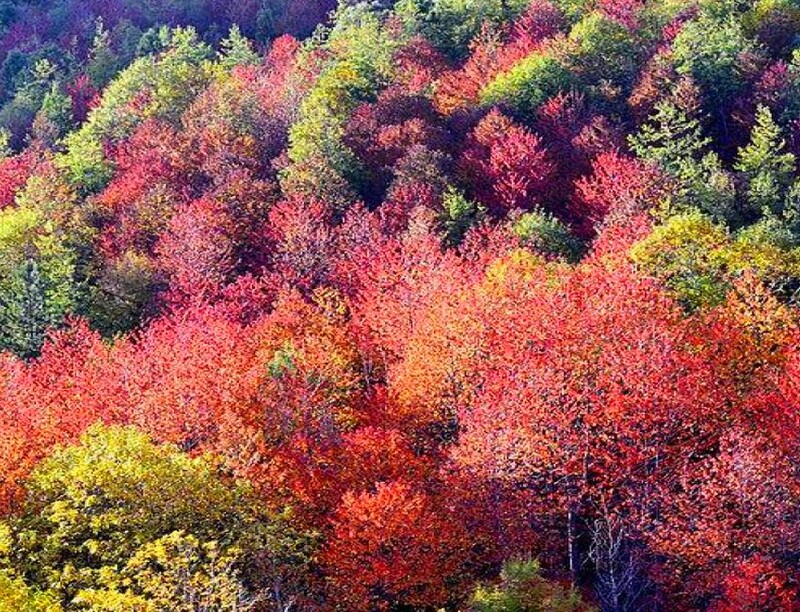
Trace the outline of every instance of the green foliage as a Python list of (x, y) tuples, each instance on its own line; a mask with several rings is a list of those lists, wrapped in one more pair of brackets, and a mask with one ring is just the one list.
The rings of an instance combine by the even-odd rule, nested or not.
[(690, 75), (702, 89), (705, 95), (719, 105), (728, 104), (745, 83), (743, 54), (757, 54), (758, 49), (754, 42), (747, 38), (740, 20), (728, 11), (721, 11), (722, 15), (715, 15), (707, 10), (685, 25), (673, 42), (673, 56), (678, 73)]
[(605, 81), (629, 87), (635, 75), (638, 54), (636, 42), (629, 31), (618, 22), (608, 19), (598, 12), (592, 12), (581, 20), (571, 29), (568, 39), (569, 59), (570, 65), (589, 85)]
[(543, 211), (534, 211), (523, 215), (514, 223), (513, 230), (526, 246), (540, 252), (564, 258), (570, 261), (576, 261), (583, 251), (583, 244), (573, 235), (565, 224), (551, 214)]
[(709, 151), (710, 139), (705, 137), (699, 120), (674, 104), (666, 100), (658, 103), (655, 112), (636, 134), (629, 137), (630, 147), (640, 158), (658, 163), (662, 168), (676, 180), (675, 201), (679, 208), (697, 207), (717, 218), (731, 220), (735, 218), (734, 201), (734, 187), (731, 177), (723, 170), (721, 160), (713, 151)]
[(33, 136), (52, 146), (74, 126), (71, 98), (62, 91), (60, 84), (54, 82), (50, 90), (44, 97), (40, 109), (33, 126)]
[(724, 227), (714, 223), (709, 217), (696, 210), (670, 217), (664, 224), (655, 228), (651, 235), (634, 245), (631, 251), (631, 258), (651, 274), (664, 282), (689, 310), (711, 307), (723, 301), (735, 276), (747, 270), (753, 272), (769, 286), (778, 291), (800, 276), (800, 251), (788, 230), (777, 221), (766, 219), (731, 236)]
[(756, 124), (752, 130), (750, 143), (739, 151), (736, 169), (742, 174), (746, 187), (745, 197), (749, 207), (754, 213), (769, 212), (778, 214), (783, 210), (785, 198), (792, 183), (795, 164), (795, 156), (787, 152), (780, 128), (776, 125), (768, 108), (761, 106), (757, 110)]
[(390, 79), (394, 69), (392, 60), (396, 51), (402, 45), (402, 38), (392, 35), (383, 24), (378, 14), (363, 7), (341, 8), (337, 15), (335, 27), (324, 37), (312, 41), (305, 50), (308, 62), (322, 50), (331, 57), (322, 67), (318, 79), (300, 106), (298, 119), (289, 130), (289, 158), (292, 163), (282, 179), (285, 189), (318, 197), (326, 185), (338, 186), (337, 193), (328, 193), (332, 198), (331, 203), (339, 207), (345, 206), (352, 197), (348, 186), (357, 182), (360, 174), (360, 166), (354, 154), (342, 142), (345, 123), (358, 102), (373, 98)]
[(728, 271), (734, 273), (752, 269), (766, 285), (782, 295), (800, 278), (800, 250), (798, 240), (783, 223), (774, 218), (766, 217), (758, 222), (735, 233), (734, 238), (725, 254), (725, 265)]
[(87, 66), (86, 71), (93, 85), (99, 89), (108, 84), (121, 67), (121, 59), (114, 51), (111, 45), (110, 34), (104, 26), (102, 19), (98, 19), (96, 23), (96, 28), (95, 35), (90, 53), (90, 58)]
[(78, 297), (74, 281), (76, 257), (57, 233), (51, 223), (43, 221), (40, 214), (32, 208), (21, 207), (0, 211), (0, 324), (0, 349), (11, 350), (25, 357), (35, 356), (41, 347), (48, 327), (60, 323), (66, 313), (73, 311)]
[(94, 328), (98, 330), (106, 336), (110, 336), (135, 329), (140, 324), (145, 309), (154, 291), (156, 282), (154, 265), (149, 258), (134, 252), (126, 252), (122, 257), (110, 263), (98, 276), (90, 291), (87, 310), (87, 314)]
[(556, 59), (543, 53), (534, 53), (521, 61), (509, 70), (495, 77), (483, 90), (480, 97), (483, 104), (489, 106), (501, 104), (509, 106), (520, 115), (530, 118), (546, 100), (560, 92), (570, 89), (574, 83), (573, 74)]
[(572, 589), (566, 589), (541, 577), (539, 563), (535, 561), (508, 561), (504, 567), (499, 585), (479, 586), (474, 593), (469, 604), (469, 609), (474, 612), (565, 612), (584, 611), (588, 612), (593, 609), (581, 601), (579, 593)]
[(658, 227), (646, 238), (631, 248), (631, 258), (650, 273), (663, 280), (681, 302), (690, 309), (716, 305), (722, 302), (727, 292), (727, 286), (719, 276), (723, 262), (721, 254), (728, 241), (727, 231), (702, 213), (696, 211), (671, 217), (665, 224)]
[(234, 25), (230, 30), (228, 37), (221, 42), (220, 62), (222, 66), (228, 69), (241, 65), (255, 65), (259, 63), (260, 58), (253, 48), (252, 44), (247, 38), (243, 36), (238, 25)]
[(485, 209), (479, 204), (466, 198), (461, 192), (451, 187), (445, 193), (443, 197), (443, 210), (440, 218), (445, 234), (445, 244), (452, 246), (458, 245), (471, 227), (485, 217)]
[[(148, 609), (189, 610), (195, 594), (214, 609), (233, 609), (243, 589), (238, 572), (246, 570), (247, 557), (261, 550), (270, 559), (296, 560), (304, 554), (302, 542), (279, 518), (267, 514), (245, 485), (227, 480), (209, 457), (192, 458), (170, 445), (155, 445), (146, 435), (132, 428), (94, 426), (85, 434), (77, 446), (60, 449), (38, 466), (27, 483), (27, 502), (22, 512), (8, 521), (13, 545), (7, 548), (5, 562), (31, 585), (54, 588), (65, 602), (148, 602)], [(99, 609), (130, 609), (123, 606)]]
[(422, 34), (441, 50), (454, 59), (463, 58), (466, 54), (470, 43), (486, 23), (500, 26), (522, 13), (530, 3), (525, 0), (403, 0), (397, 4), (396, 12), (416, 31)]
[(149, 117), (177, 122), (184, 111), (211, 80), (215, 71), (210, 47), (199, 40), (196, 31), (190, 28), (165, 29), (160, 30), (160, 39), (168, 41), (166, 49), (160, 56), (142, 56), (116, 77), (105, 90), (100, 105), (92, 111), (85, 124), (77, 131), (70, 134), (65, 140), (67, 150), (56, 159), (57, 166), (65, 170), (71, 181), (87, 194), (100, 190), (111, 177), (112, 169), (105, 155), (104, 145), (108, 141), (117, 141), (131, 134), (137, 125)]
[(49, 58), (43, 57), (35, 61), (31, 58), (27, 58), (25, 62), (31, 62), (18, 74), (13, 87), (15, 92), (11, 101), (2, 107), (0, 111), (0, 124), (13, 135), (13, 145), (18, 148), (23, 145), (23, 138), (30, 128), (37, 113), (40, 109), (45, 98), (57, 81), (58, 75), (58, 68)]

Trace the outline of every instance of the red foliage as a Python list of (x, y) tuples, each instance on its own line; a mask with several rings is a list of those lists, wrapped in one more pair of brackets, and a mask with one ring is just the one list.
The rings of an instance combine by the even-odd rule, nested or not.
[(42, 154), (35, 149), (30, 148), (19, 154), (0, 160), (0, 210), (13, 205), (17, 194), (24, 186), (35, 170)]
[(5, 514), (18, 502), (24, 479), (40, 460), (46, 456), (55, 445), (73, 442), (91, 424), (99, 420), (112, 421), (120, 415), (108, 357), (108, 347), (82, 321), (74, 321), (70, 329), (54, 334), (45, 346), (40, 358), (28, 364), (3, 356), (0, 366), (0, 462), (0, 514)]
[(547, 0), (534, 0), (525, 14), (515, 22), (507, 36), (501, 36), (487, 27), (471, 45), (471, 54), (464, 66), (444, 74), (438, 83), (435, 100), (437, 108), (444, 114), (450, 114), (457, 110), (477, 105), (480, 92), (497, 75), (509, 69), (542, 46), (546, 41), (564, 28), (566, 21), (561, 11), (552, 3)]
[(711, 612), (780, 611), (795, 611), (799, 609), (800, 594), (787, 573), (770, 559), (757, 555), (736, 565), (723, 580), (723, 590), (721, 598), (710, 606)]
[(76, 121), (83, 122), (87, 117), (89, 113), (99, 102), (99, 92), (91, 83), (89, 76), (85, 74), (80, 74), (72, 83), (67, 86), (67, 91), (71, 100), (73, 115)]
[(155, 247), (159, 267), (170, 281), (170, 296), (168, 300), (178, 304), (207, 300), (216, 296), (232, 276), (234, 265), (234, 254), (232, 242), (232, 222), (224, 206), (214, 200), (202, 199), (189, 203), (177, 211), (170, 221), (168, 228)]
[(640, 13), (644, 8), (645, 4), (644, 0), (600, 0), (599, 4), (599, 8), (603, 15), (619, 23), (632, 31), (637, 30), (640, 25)]
[(468, 147), (460, 162), (461, 170), (475, 197), (486, 205), (493, 214), (501, 216), (517, 208), (530, 210), (542, 204), (551, 186), (550, 181), (554, 169), (548, 153), (538, 136), (526, 128), (515, 123), (496, 110), (492, 110), (477, 126), (472, 133)]
[[(683, 10), (661, 33), (638, 32), (646, 22), (642, 0), (596, 0), (593, 9), (649, 42), (634, 87), (612, 82), (552, 97), (524, 124), (480, 102), (484, 86), (534, 52), (552, 53), (568, 67), (582, 58), (566, 34), (573, 17), (548, 0), (533, 0), (524, 14), (505, 25), (485, 23), (461, 65), (452, 62), (395, 15), (380, 22), (385, 36), (400, 39), (390, 71), (373, 65), (361, 42), (340, 39), (304, 45), (288, 35), (274, 40), (262, 64), (220, 70), (173, 124), (151, 117), (105, 151), (112, 177), (102, 193), (86, 196), (61, 166), (73, 159), (38, 143), (0, 162), (0, 210), (13, 207), (23, 189), (50, 233), (76, 253), (78, 307), (95, 315), (96, 290), (130, 277), (110, 274), (123, 256), (142, 263), (133, 281), (150, 288), (146, 321), (136, 332), (104, 340), (83, 321), (70, 319), (50, 335), (39, 358), (27, 362), (0, 354), (0, 516), (19, 509), (26, 476), (57, 444), (70, 444), (95, 421), (133, 425), (190, 453), (212, 452), (234, 476), (248, 479), (266, 507), (290, 510), (292, 524), (321, 536), (314, 570), (328, 588), (318, 605), (326, 609), (461, 609), (476, 580), (492, 580), (510, 557), (538, 557), (546, 574), (601, 590), (614, 562), (645, 585), (650, 580), (668, 608), (716, 610), (796, 610), (800, 512), (800, 318), (783, 294), (765, 286), (753, 273), (730, 273), (731, 291), (721, 305), (687, 313), (658, 280), (630, 263), (630, 246), (652, 232), (656, 209), (675, 187), (661, 169), (626, 152), (626, 139), (664, 99), (708, 117), (725, 132), (726, 149), (710, 142), (726, 169), (750, 132), (758, 105), (767, 105), (795, 151), (800, 147), (800, 120), (791, 116), (796, 85), (787, 47), (796, 26), (789, 10), (747, 15), (745, 32), (762, 40), (757, 57), (738, 57), (745, 81), (755, 84), (718, 115), (673, 56), (669, 44), (698, 9)], [(287, 173), (289, 136), (301, 105), (326, 69), (346, 79), (330, 96), (332, 138), (354, 156), (353, 173), (334, 173), (322, 154)], [(531, 243), (562, 240), (561, 228), (520, 212), (543, 209), (559, 218), (589, 247), (579, 264), (537, 254)], [(334, 3), (291, 0), (277, 20), (297, 19), (301, 29)], [(78, 121), (90, 113), (97, 95), (85, 76), (66, 86)], [(258, 2), (216, 3), (219, 9), (252, 21)], [(14, 234), (0, 253), (41, 255)], [(479, 206), (476, 211), (449, 210), (454, 189)], [(792, 198), (776, 210), (793, 232)], [(143, 114), (153, 100), (144, 92), (129, 104)], [(450, 239), (454, 229), (466, 233), (456, 246)]]
[(584, 220), (595, 232), (604, 223), (608, 221), (619, 222), (627, 218), (644, 213), (656, 207), (667, 194), (669, 188), (667, 180), (657, 167), (614, 151), (599, 154), (593, 163), (591, 176), (580, 179), (576, 184), (576, 192), (571, 206), (574, 217)]
[(329, 206), (318, 200), (307, 201), (300, 196), (277, 203), (269, 212), (266, 238), (272, 246), (271, 264), (276, 273), (287, 285), (304, 289), (310, 289), (320, 284), (327, 278), (334, 241), (333, 234), (329, 223), (332, 213)]
[(453, 592), (452, 583), (459, 582), (467, 535), (454, 519), (436, 505), (435, 500), (425, 493), (415, 491), (411, 485), (396, 481), (378, 484), (373, 493), (347, 494), (333, 517), (334, 530), (333, 535), (323, 554), (323, 562), (332, 580), (332, 586), (339, 602), (353, 609), (388, 609), (398, 604), (420, 608), (443, 606), (448, 603)]

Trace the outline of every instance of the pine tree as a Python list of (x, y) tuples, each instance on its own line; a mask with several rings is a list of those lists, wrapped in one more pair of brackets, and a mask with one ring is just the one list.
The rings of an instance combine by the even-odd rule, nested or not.
[(45, 281), (42, 277), (36, 260), (29, 255), (20, 267), (18, 281), (18, 292), (5, 303), (0, 303), (0, 316), (3, 332), (0, 336), (0, 348), (10, 349), (23, 358), (31, 358), (38, 355), (44, 342), (49, 321), (46, 305)]
[(220, 43), (221, 49), (221, 64), (227, 68), (232, 68), (236, 66), (249, 65), (255, 65), (259, 63), (259, 56), (254, 50), (251, 41), (243, 35), (238, 25), (231, 26), (228, 36)]
[(668, 172), (679, 178), (690, 179), (693, 173), (693, 162), (701, 158), (711, 142), (710, 138), (705, 137), (699, 120), (674, 104), (666, 100), (659, 103), (649, 121), (643, 125), (638, 133), (629, 137), (631, 148), (641, 158), (657, 162)]
[(786, 151), (786, 144), (782, 136), (780, 128), (774, 121), (770, 110), (764, 106), (759, 106), (756, 117), (756, 124), (752, 130), (750, 143), (739, 151), (736, 168), (741, 174), (746, 190), (744, 196), (748, 207), (753, 213), (768, 212), (779, 213), (783, 211), (787, 194), (792, 182), (796, 156)]
[(692, 109), (667, 100), (658, 103), (650, 120), (641, 127), (638, 133), (630, 136), (629, 141), (631, 148), (640, 158), (658, 163), (665, 171), (677, 180), (678, 190), (675, 195), (675, 199), (680, 208), (696, 207), (718, 218), (730, 220), (734, 217), (733, 204), (733, 184), (716, 153), (708, 150), (712, 140), (705, 135), (700, 121)]

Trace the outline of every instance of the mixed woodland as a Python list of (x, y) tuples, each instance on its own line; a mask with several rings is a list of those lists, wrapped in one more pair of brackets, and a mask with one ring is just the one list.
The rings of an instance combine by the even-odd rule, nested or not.
[(800, 607), (800, 0), (762, 0), (1, 0), (0, 5), (0, 611), (317, 611), (624, 612), (647, 611), (780, 612)]

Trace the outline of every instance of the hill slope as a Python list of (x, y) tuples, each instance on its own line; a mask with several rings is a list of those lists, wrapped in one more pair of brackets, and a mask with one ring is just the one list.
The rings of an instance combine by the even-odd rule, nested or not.
[(414, 0), (338, 3), (292, 1), (64, 2), (2, 2), (0, 121), (6, 133), (0, 178), (0, 609), (201, 609), (726, 610), (790, 610), (797, 604), (800, 533), (798, 292), (800, 275), (800, 5), (792, 0)]

